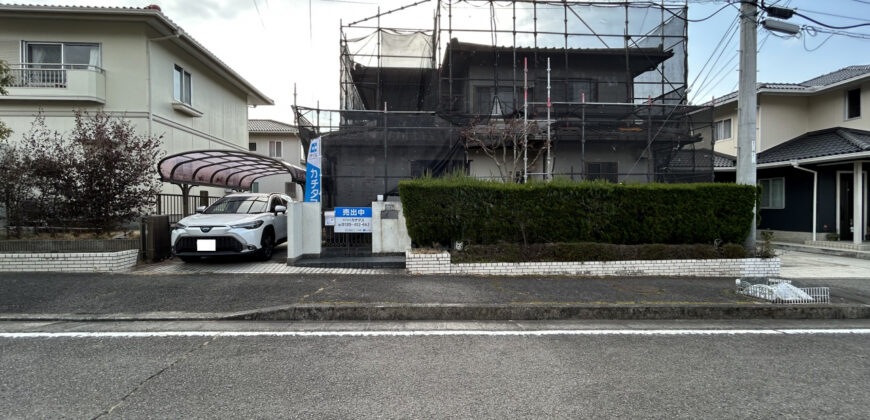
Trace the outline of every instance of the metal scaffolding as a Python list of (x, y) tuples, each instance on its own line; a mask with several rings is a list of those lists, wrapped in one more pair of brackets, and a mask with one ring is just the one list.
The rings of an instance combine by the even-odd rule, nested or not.
[[(523, 162), (523, 178), (605, 179), (617, 182), (685, 182), (712, 181), (712, 137), (699, 135), (711, 127), (712, 108), (687, 105), (687, 4), (670, 2), (482, 1), (421, 1), (340, 26), (340, 110), (295, 107), (303, 141), (323, 135), (324, 159), (333, 166), (335, 204), (345, 204), (341, 184), (352, 184), (360, 197), (347, 200), (363, 202), (363, 195), (394, 194), (397, 181), (427, 172), (436, 175), (458, 170), (480, 177), (516, 181), (516, 174), (493, 170), (487, 151), (496, 140), (472, 138), (483, 132), (504, 134), (505, 130), (520, 127), (522, 155), (529, 154), (528, 163)], [(425, 21), (430, 28), (414, 29), (410, 23)]]

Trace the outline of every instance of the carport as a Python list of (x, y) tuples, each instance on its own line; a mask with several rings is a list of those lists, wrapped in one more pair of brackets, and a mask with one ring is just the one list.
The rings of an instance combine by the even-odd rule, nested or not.
[(304, 186), (306, 173), (304, 169), (283, 161), (261, 155), (244, 151), (224, 150), (200, 150), (185, 152), (168, 156), (159, 161), (157, 169), (162, 181), (176, 184), (181, 188), (183, 199), (183, 212), (189, 215), (188, 198), (190, 189), (194, 186), (205, 186), (237, 190), (242, 191), (251, 189), (253, 182), (260, 178), (273, 175), (289, 174), (293, 182)]

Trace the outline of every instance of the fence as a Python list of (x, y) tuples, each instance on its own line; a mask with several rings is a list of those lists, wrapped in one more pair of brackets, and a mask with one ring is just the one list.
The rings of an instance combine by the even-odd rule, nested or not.
[(749, 282), (741, 280), (738, 284), (738, 293), (762, 299), (779, 304), (826, 304), (830, 303), (830, 291), (829, 287), (812, 287), (794, 288), (790, 290), (779, 290), (776, 286), (783, 284), (791, 285), (791, 281), (787, 280), (770, 278), (765, 282), (753, 284)]
[(187, 206), (185, 212), (185, 207), (184, 196), (179, 194), (157, 194), (156, 201), (156, 211), (155, 215), (168, 215), (170, 224), (175, 223), (185, 217), (195, 213), (197, 207), (211, 205), (222, 197), (191, 195), (187, 197)]

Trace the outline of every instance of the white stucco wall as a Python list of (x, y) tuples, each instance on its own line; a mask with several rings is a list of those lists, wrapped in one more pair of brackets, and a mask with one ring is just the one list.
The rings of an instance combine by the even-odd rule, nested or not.
[[(199, 149), (248, 149), (247, 119), (248, 115), (247, 94), (211, 70), (209, 63), (205, 63), (175, 45), (176, 39), (148, 41), (161, 35), (141, 22), (112, 22), (104, 20), (72, 20), (16, 17), (0, 19), (0, 58), (11, 63), (21, 63), (22, 41), (69, 42), (99, 43), (101, 47), (101, 66), (105, 72), (105, 104), (89, 101), (48, 100), (34, 96), (34, 100), (14, 100), (0, 97), (0, 117), (13, 131), (12, 141), (19, 140), (30, 128), (35, 117), (41, 109), (51, 130), (67, 132), (74, 127), (73, 110), (82, 109), (92, 112), (102, 109), (130, 120), (140, 134), (150, 134), (162, 137), (164, 153), (170, 154)], [(172, 108), (173, 96), (173, 68), (176, 63), (192, 74), (192, 107), (202, 113), (202, 117), (192, 117)], [(163, 193), (180, 194), (179, 187), (164, 183)], [(205, 188), (211, 195), (222, 196), (226, 191), (216, 188)], [(204, 188), (196, 187), (190, 193), (196, 194)]]

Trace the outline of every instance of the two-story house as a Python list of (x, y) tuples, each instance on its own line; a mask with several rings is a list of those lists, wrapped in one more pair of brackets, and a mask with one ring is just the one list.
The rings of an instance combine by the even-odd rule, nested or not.
[[(686, 8), (651, 4), (610, 6), (555, 4), (539, 1), (497, 4), (471, 1), (455, 6), (465, 13), (489, 14), (490, 28), (469, 28), (471, 22), (454, 17), (453, 3), (439, 3), (433, 28), (414, 31), (373, 26), (375, 19), (364, 19), (341, 27), (341, 110), (329, 111), (296, 107), (302, 143), (322, 135), (324, 206), (363, 205), (379, 195), (395, 195), (399, 180), (430, 174), (436, 176), (458, 171), (479, 178), (509, 182), (555, 178), (620, 182), (713, 181), (712, 143), (693, 133), (693, 125), (703, 124), (704, 109), (688, 105), (685, 96), (686, 20), (681, 18)], [(527, 12), (530, 18), (537, 9), (546, 10), (548, 22), (520, 19), (517, 15)], [(400, 21), (405, 8), (378, 14), (377, 22), (387, 15)], [(583, 13), (596, 15), (596, 30), (583, 25)], [(618, 41), (595, 32), (599, 28), (606, 34), (621, 33)]]
[[(249, 151), (284, 161), (290, 164), (304, 168), (305, 164), (298, 129), (292, 125), (269, 119), (252, 119), (248, 121), (249, 145)], [(288, 175), (273, 175), (261, 178), (254, 182), (252, 186), (252, 192), (282, 192), (297, 200), (302, 201), (304, 191), (299, 183), (293, 182), (292, 176)]]
[[(42, 112), (50, 129), (64, 132), (73, 128), (73, 110), (101, 110), (129, 119), (140, 133), (162, 137), (163, 150), (169, 155), (186, 151), (207, 149), (248, 150), (248, 111), (251, 106), (274, 104), (271, 100), (173, 22), (156, 5), (143, 8), (0, 5), (0, 59), (10, 64), (15, 79), (8, 96), (0, 96), (0, 117), (14, 132), (13, 141), (27, 131), (38, 112)], [(180, 189), (165, 183), (163, 192), (178, 194)], [(202, 187), (216, 195), (223, 195), (223, 189)]]
[[(835, 238), (853, 243), (859, 249), (870, 248), (864, 241), (868, 240), (867, 172), (870, 160), (870, 119), (866, 115), (870, 107), (870, 65), (856, 65), (843, 68), (796, 84), (776, 83), (760, 83), (757, 90), (757, 179), (763, 190), (760, 213), (760, 228), (776, 231), (775, 238), (800, 242)], [(735, 177), (735, 158), (737, 151), (737, 92), (713, 100), (715, 120), (712, 132), (717, 154), (716, 180), (733, 181)]]

